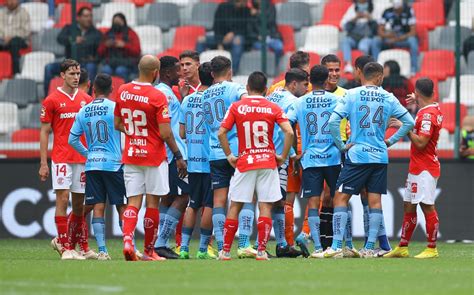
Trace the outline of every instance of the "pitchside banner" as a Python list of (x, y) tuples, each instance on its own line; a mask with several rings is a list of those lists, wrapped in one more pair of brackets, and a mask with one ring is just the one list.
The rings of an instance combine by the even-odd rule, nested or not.
[[(54, 222), (55, 202), (55, 196), (51, 188), (51, 180), (42, 183), (38, 177), (38, 171), (39, 165), (37, 161), (15, 161), (5, 160), (0, 162), (1, 178), (0, 183), (0, 210), (1, 214), (0, 233), (0, 238), (47, 238), (56, 235), (56, 230)], [(442, 175), (438, 183), (438, 188), (436, 192), (436, 204), (438, 209), (440, 221), (440, 240), (451, 240), (474, 239), (474, 221), (473, 217), (474, 207), (474, 163), (452, 161), (442, 162)], [(400, 236), (400, 228), (403, 215), (403, 206), (402, 197), (409, 164), (405, 161), (390, 163), (388, 173), (388, 192), (383, 197), (383, 206), (387, 235), (392, 238)], [(362, 208), (359, 196), (354, 196), (351, 201), (351, 205), (353, 213), (353, 237), (362, 237), (364, 233), (363, 227)], [(121, 232), (116, 211), (109, 208), (106, 219), (107, 233), (108, 237), (121, 237)], [(296, 233), (300, 231), (303, 220), (306, 201), (297, 198), (294, 208), (296, 221)], [(419, 209), (418, 216), (418, 227), (415, 233), (415, 238), (419, 240), (425, 239), (423, 213)], [(138, 235), (143, 234), (143, 218), (144, 210), (141, 210), (137, 231)]]

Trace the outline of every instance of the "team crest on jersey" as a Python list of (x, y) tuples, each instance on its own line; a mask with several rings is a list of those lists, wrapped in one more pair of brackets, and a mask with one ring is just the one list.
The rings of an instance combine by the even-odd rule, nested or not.
[(421, 124), (421, 131), (425, 132), (429, 132), (431, 128), (431, 121), (422, 121)]
[(44, 118), (46, 115), (46, 110), (44, 106), (43, 106), (41, 110), (41, 115), (40, 113), (41, 118)]
[(162, 113), (162, 117), (165, 118), (169, 118), (169, 113), (168, 106), (165, 106), (163, 109)]
[(440, 125), (441, 124), (443, 120), (443, 116), (442, 115), (438, 115), (437, 118), (437, 123)]
[(86, 105), (86, 101), (81, 101), (80, 104), (81, 108), (82, 107)]
[(427, 113), (423, 114), (423, 120), (431, 120), (431, 114)]
[(66, 103), (60, 103), (60, 107), (63, 108), (61, 107), (66, 107)]

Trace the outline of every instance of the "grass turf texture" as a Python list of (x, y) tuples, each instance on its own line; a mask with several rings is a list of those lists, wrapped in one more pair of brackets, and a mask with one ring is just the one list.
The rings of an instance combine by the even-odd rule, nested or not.
[[(251, 259), (239, 260), (234, 252), (233, 261), (202, 261), (194, 259), (185, 261), (143, 262), (125, 262), (122, 257), (120, 240), (108, 240), (108, 247), (113, 261), (60, 261), (58, 254), (51, 249), (48, 240), (0, 240), (0, 294), (7, 294), (127, 294), (205, 294), (270, 294), (305, 294), (310, 292), (326, 294), (474, 294), (474, 245), (438, 243), (440, 258), (431, 260), (403, 259), (329, 259), (325, 260), (305, 259), (275, 259), (265, 262), (256, 261)], [(425, 243), (412, 243), (409, 250), (412, 256), (418, 254), (424, 247)], [(194, 242), (191, 246), (190, 257), (194, 257), (198, 245)], [(269, 249), (274, 252), (274, 244), (271, 244)], [(91, 240), (91, 246), (95, 246), (95, 242)], [(142, 246), (142, 240), (137, 243)], [(238, 245), (234, 244), (234, 251)]]

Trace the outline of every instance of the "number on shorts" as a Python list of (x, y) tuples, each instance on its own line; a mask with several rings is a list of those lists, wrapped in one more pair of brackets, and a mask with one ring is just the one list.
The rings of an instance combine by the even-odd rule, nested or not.
[(61, 165), (56, 165), (56, 176), (59, 176), (60, 173), (62, 173), (64, 177), (66, 176), (67, 172), (67, 168), (65, 164)]

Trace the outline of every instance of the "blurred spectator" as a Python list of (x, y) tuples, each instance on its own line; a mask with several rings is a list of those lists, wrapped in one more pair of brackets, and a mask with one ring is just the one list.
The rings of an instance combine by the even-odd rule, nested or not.
[(121, 13), (118, 13), (113, 16), (111, 29), (105, 33), (105, 35), (99, 47), (98, 52), (101, 59), (105, 59), (102, 66), (102, 72), (111, 75), (115, 75), (120, 77), (129, 82), (129, 76), (131, 72), (134, 72), (141, 52), (140, 42), (137, 34), (129, 27), (128, 27), (125, 15)]
[(474, 160), (474, 116), (466, 116), (463, 121), (462, 129), (461, 132), (461, 136), (460, 153), (461, 157), (466, 158), (472, 160)]
[[(101, 32), (94, 27), (92, 10), (86, 6), (77, 11), (77, 26), (75, 29), (71, 24), (64, 27), (59, 34), (57, 38), (58, 43), (65, 46), (65, 54), (66, 58), (72, 58), (72, 51), (71, 47), (74, 42), (77, 44), (77, 56), (76, 58), (83, 68), (87, 69), (89, 76), (92, 80), (95, 79), (97, 70), (98, 56), (97, 52), (102, 36)], [(60, 74), (60, 62), (56, 62), (47, 65), (45, 68), (45, 79), (44, 84), (45, 96), (48, 93), (50, 81), (56, 76)], [(74, 40), (72, 37), (75, 30), (77, 36)]]
[(55, 23), (54, 19), (55, 15), (55, 9), (56, 1), (54, 0), (47, 0), (48, 8), (48, 19), (45, 25), (45, 28), (51, 28), (53, 27)]
[(401, 0), (393, 0), (393, 7), (386, 9), (383, 14), (379, 22), (378, 35), (372, 43), (372, 54), (377, 61), (379, 53), (382, 49), (399, 48), (409, 48), (411, 60), (411, 71), (413, 74), (417, 72), (418, 66), (418, 57), (419, 47), (418, 40), (416, 36), (416, 30), (415, 26), (416, 22), (415, 15), (413, 9)]
[(465, 57), (466, 61), (467, 61), (469, 53), (472, 51), (474, 51), (474, 18), (473, 20), (473, 24), (472, 29), (471, 36), (464, 41), (463, 46), (463, 54)]
[(355, 66), (353, 74), (353, 79), (348, 81), (344, 84), (343, 83), (343, 88), (350, 89), (362, 86), (361, 82), (363, 70), (364, 66), (370, 62), (375, 62), (374, 58), (372, 56), (368, 55), (363, 55), (356, 58), (356, 59), (354, 63)]
[(352, 49), (356, 48), (361, 51), (366, 55), (368, 55), (374, 38), (377, 34), (378, 25), (376, 21), (372, 19), (373, 5), (372, 0), (354, 0), (354, 7), (355, 9), (345, 14), (344, 18), (341, 22), (342, 27), (346, 30), (346, 37), (342, 40), (341, 47), (343, 53), (345, 64), (344, 71), (352, 73), (353, 72), (352, 61), (352, 55), (351, 53)]
[(30, 17), (27, 11), (19, 5), (19, 0), (6, 0), (6, 9), (0, 9), (0, 50), (7, 50), (11, 53), (13, 64), (13, 71), (15, 74), (20, 72), (20, 49), (27, 48), (31, 31), (30, 22)]
[[(266, 43), (267, 47), (275, 53), (276, 58), (276, 62), (278, 65), (279, 60), (283, 54), (283, 43), (282, 38), (278, 30), (276, 22), (276, 11), (275, 7), (272, 3), (268, 3), (268, 6), (266, 10), (266, 20), (267, 34)], [(250, 11), (252, 16), (252, 21), (250, 24), (251, 28), (249, 30), (249, 39), (251, 40), (253, 49), (260, 50), (262, 46), (261, 27), (261, 21), (260, 17), (261, 11), (261, 0), (251, 0), (251, 7)]]
[(249, 37), (249, 24), (252, 19), (249, 8), (247, 6), (247, 0), (229, 0), (231, 1), (219, 4), (214, 17), (214, 25), (213, 27), (214, 35), (208, 35), (205, 37), (201, 37), (198, 39), (197, 50), (200, 53), (204, 51), (208, 48), (214, 49), (227, 50), (231, 52), (232, 62), (232, 68), (235, 74), (237, 72), (242, 54), (243, 54), (244, 50), (249, 49), (252, 44), (245, 40)]
[(390, 60), (384, 63), (384, 78), (382, 86), (386, 91), (393, 93), (395, 97), (397, 97), (401, 104), (409, 109), (410, 113), (415, 114), (416, 112), (416, 104), (410, 104), (408, 107), (406, 101), (407, 95), (413, 93), (414, 89), (414, 85), (405, 77), (400, 74), (400, 67), (398, 63), (394, 60)]

